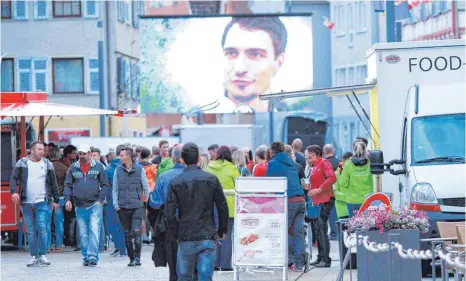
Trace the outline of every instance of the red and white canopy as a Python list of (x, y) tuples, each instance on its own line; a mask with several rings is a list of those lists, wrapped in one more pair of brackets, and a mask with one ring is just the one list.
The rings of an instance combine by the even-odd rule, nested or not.
[(47, 93), (7, 92), (2, 92), (0, 97), (1, 101), (0, 108), (0, 117), (12, 117), (55, 116), (81, 116), (104, 115), (114, 115), (118, 113), (117, 111), (99, 109), (87, 107), (78, 106), (63, 104), (51, 103), (47, 101)]

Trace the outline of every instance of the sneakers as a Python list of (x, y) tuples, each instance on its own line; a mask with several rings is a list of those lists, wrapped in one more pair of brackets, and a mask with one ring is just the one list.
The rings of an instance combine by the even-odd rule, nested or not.
[(28, 264), (27, 263), (27, 267), (34, 267), (39, 266), (39, 259), (35, 257), (32, 257), (32, 258)]
[(89, 266), (94, 267), (92, 266), (97, 266), (97, 261), (95, 260), (90, 260), (89, 262)]
[(83, 266), (89, 266), (89, 261), (88, 260), (84, 260), (83, 262)]
[(331, 267), (331, 261), (325, 262), (326, 261), (322, 261), (314, 266), (317, 268), (327, 268)]
[(108, 254), (113, 257), (117, 257), (120, 253), (120, 250), (119, 249), (115, 249), (112, 253)]
[(48, 260), (46, 255), (41, 255), (39, 258), (39, 263), (42, 265), (49, 265), (51, 264), (49, 260)]
[(142, 265), (139, 257), (135, 257), (137, 258), (134, 258), (133, 263), (134, 261), (134, 266), (141, 266)]
[(130, 259), (130, 263), (126, 266), (131, 267), (137, 266), (135, 264), (135, 259)]

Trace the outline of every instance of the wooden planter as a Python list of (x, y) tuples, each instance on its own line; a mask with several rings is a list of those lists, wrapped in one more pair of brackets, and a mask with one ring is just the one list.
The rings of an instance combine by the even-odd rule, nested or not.
[[(415, 259), (405, 259), (401, 258), (396, 250), (374, 253), (369, 251), (362, 245), (358, 245), (357, 252), (357, 259), (358, 281), (421, 281), (421, 260)], [(415, 230), (391, 230), (382, 234), (377, 231), (360, 231), (357, 235), (369, 236), (369, 242), (383, 243), (397, 242), (403, 245), (403, 249), (407, 249), (420, 250), (420, 233)]]

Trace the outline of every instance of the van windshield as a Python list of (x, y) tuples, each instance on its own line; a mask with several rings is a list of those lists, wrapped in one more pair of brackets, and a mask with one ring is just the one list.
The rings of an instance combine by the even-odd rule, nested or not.
[(412, 121), (412, 164), (426, 164), (428, 163), (441, 164), (446, 162), (453, 163), (465, 163), (465, 114), (455, 114), (451, 115), (432, 116), (415, 118)]

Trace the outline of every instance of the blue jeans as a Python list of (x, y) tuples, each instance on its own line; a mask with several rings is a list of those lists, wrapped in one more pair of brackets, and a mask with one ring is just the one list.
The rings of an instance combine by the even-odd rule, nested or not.
[(54, 210), (54, 214), (55, 234), (55, 246), (56, 248), (60, 248), (64, 246), (63, 244), (64, 230), (64, 208), (63, 210), (64, 204), (64, 197), (60, 197), (59, 202), (60, 207), (58, 209)]
[(295, 263), (296, 268), (302, 268), (305, 264), (305, 259), (304, 236), (304, 224), (305, 206), (305, 202), (288, 202), (288, 229), (292, 228), (293, 236), (288, 235), (288, 243), (294, 247), (293, 251), (289, 250), (288, 252), (289, 254), (293, 253), (294, 257), (293, 260), (289, 260), (288, 264)]
[(47, 220), (48, 218), (47, 225), (47, 249), (50, 249), (51, 247), (52, 237), (52, 233), (51, 228), (53, 216), (53, 206), (52, 204), (48, 204), (48, 209)]
[(21, 211), (26, 224), (27, 232), (27, 236), (29, 247), (29, 251), (32, 256), (36, 257), (42, 255), (46, 255), (47, 237), (47, 225), (48, 219), (49, 205), (45, 202), (38, 203), (21, 203)]
[(177, 269), (178, 281), (193, 281), (194, 267), (197, 261), (198, 277), (198, 281), (211, 281), (214, 273), (214, 265), (216, 258), (216, 241), (212, 240), (204, 240), (200, 241), (183, 241), (178, 244), (177, 263)]
[(86, 208), (80, 208), (76, 207), (76, 217), (79, 231), (78, 238), (80, 242), (80, 246), (82, 255), (84, 261), (91, 260), (98, 261), (99, 245), (99, 237), (101, 228), (102, 218), (102, 207), (99, 203), (95, 203), (91, 206)]
[(351, 218), (355, 215), (354, 214), (353, 212), (359, 210), (361, 208), (362, 204), (351, 204), (347, 203), (347, 207), (349, 215), (349, 218)]
[(101, 221), (100, 227), (99, 244), (99, 252), (104, 252), (105, 248), (105, 229), (103, 219)]
[(232, 267), (233, 244), (234, 222), (234, 218), (229, 218), (228, 223), (228, 228), (225, 239), (218, 242), (215, 266), (217, 266), (223, 269), (231, 269)]
[(106, 214), (107, 230), (115, 246), (115, 249), (120, 249), (120, 255), (127, 255), (126, 251), (124, 231), (122, 224), (120, 222), (119, 217), (114, 207), (112, 202), (112, 198), (110, 198), (106, 207)]

